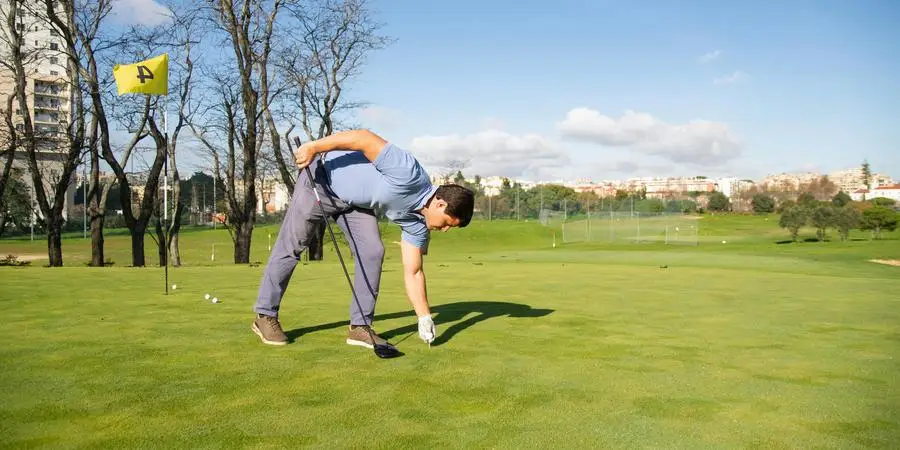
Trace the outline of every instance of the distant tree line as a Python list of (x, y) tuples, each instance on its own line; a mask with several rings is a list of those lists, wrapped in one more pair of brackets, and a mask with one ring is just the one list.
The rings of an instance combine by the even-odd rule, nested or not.
[[(886, 198), (876, 198), (869, 201), (853, 202), (845, 192), (839, 192), (829, 201), (818, 200), (810, 193), (801, 194), (797, 201), (784, 202), (779, 207), (780, 216), (779, 225), (789, 231), (793, 241), (797, 241), (801, 227), (810, 226), (816, 228), (816, 236), (819, 241), (825, 241), (829, 228), (837, 231), (841, 241), (847, 240), (851, 230), (858, 229), (871, 232), (875, 239), (881, 239), (883, 231), (895, 231), (900, 221), (900, 214), (895, 210), (896, 204), (894, 200)], [(758, 194), (754, 198), (754, 209), (759, 205), (757, 212), (771, 212), (771, 199), (766, 199), (764, 194)]]

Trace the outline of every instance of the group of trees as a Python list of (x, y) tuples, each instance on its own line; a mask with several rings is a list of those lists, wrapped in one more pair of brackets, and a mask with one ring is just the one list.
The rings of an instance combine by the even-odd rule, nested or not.
[[(838, 233), (841, 241), (847, 240), (852, 229), (871, 231), (876, 239), (880, 239), (883, 231), (895, 231), (900, 221), (900, 214), (894, 209), (895, 201), (885, 198), (876, 198), (867, 202), (853, 202), (846, 193), (840, 192), (829, 201), (816, 200), (812, 194), (806, 193), (800, 196), (797, 201), (782, 205), (779, 225), (790, 232), (792, 240), (796, 242), (801, 228), (808, 226), (815, 227), (818, 241), (824, 241), (829, 228), (835, 229)], [(768, 207), (767, 199), (759, 202)]]
[[(258, 205), (258, 181), (267, 172), (277, 172), (286, 186), (293, 187), (292, 131), (307, 140), (323, 137), (351, 124), (349, 112), (362, 105), (346, 96), (352, 79), (360, 73), (367, 55), (390, 44), (391, 39), (381, 34), (382, 25), (374, 21), (365, 0), (260, 0), (170, 1), (165, 4), (167, 15), (160, 25), (123, 27), (110, 23), (114, 0), (4, 0), (0, 6), (0, 53), (0, 68), (13, 80), (15, 91), (4, 99), (0, 129), (0, 231), (11, 218), (24, 216), (17, 206), (36, 210), (26, 216), (35, 218), (47, 237), (50, 266), (61, 266), (65, 197), (80, 166), (89, 165), (87, 195), (82, 199), (90, 219), (93, 266), (105, 265), (103, 231), (109, 207), (120, 211), (132, 237), (132, 266), (145, 266), (144, 237), (148, 230), (157, 242), (161, 266), (167, 254), (178, 264), (178, 233), (186, 205), (176, 155), (190, 152), (208, 164), (221, 184), (220, 198), (234, 246), (234, 263), (249, 263), (251, 238)], [(42, 133), (28, 107), (31, 75), (39, 63), (51, 60), (66, 69), (59, 88), (71, 101), (59, 134)], [(118, 97), (111, 69), (115, 64), (140, 61), (162, 53), (169, 53), (169, 98), (132, 95)], [(49, 29), (57, 42), (31, 44), (30, 32)], [(163, 210), (162, 178), (170, 175), (169, 212)], [(49, 155), (59, 164), (50, 174), (40, 162)], [(127, 170), (143, 150), (139, 177)], [(24, 160), (27, 168), (22, 174), (12, 169), (14, 160)], [(168, 137), (163, 125), (168, 114)], [(114, 177), (100, 177), (109, 170)]]
[(557, 184), (543, 184), (526, 189), (505, 177), (498, 188), (484, 188), (480, 175), (475, 175), (469, 182), (460, 170), (455, 175), (449, 178), (451, 182), (465, 186), (473, 190), (476, 195), (475, 209), (477, 215), (486, 219), (537, 219), (542, 209), (563, 212), (569, 217), (603, 214), (613, 211), (643, 213), (693, 213), (698, 211), (698, 202), (689, 198), (667, 200), (648, 198), (646, 192), (641, 190), (633, 192), (620, 190), (609, 196), (600, 196), (593, 192), (576, 192), (573, 188)]
[(803, 194), (812, 195), (816, 200), (823, 201), (829, 200), (835, 195), (839, 193), (839, 188), (826, 174), (806, 182), (795, 184), (786, 180), (779, 184), (754, 184), (750, 188), (736, 194), (738, 202), (746, 209), (747, 207), (755, 213), (765, 213), (778, 212), (780, 205), (795, 202)]

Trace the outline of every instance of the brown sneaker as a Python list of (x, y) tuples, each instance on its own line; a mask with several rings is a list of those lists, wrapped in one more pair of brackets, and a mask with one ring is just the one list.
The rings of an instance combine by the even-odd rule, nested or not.
[(367, 326), (363, 325), (351, 325), (348, 332), (348, 336), (346, 342), (347, 344), (352, 345), (361, 346), (369, 348), (373, 348), (373, 337), (375, 338), (374, 343), (380, 345), (390, 345), (388, 342), (376, 334), (374, 330)]
[(271, 345), (286, 345), (288, 340), (282, 329), (277, 317), (263, 315), (259, 315), (252, 325), (252, 331), (259, 336), (263, 343)]

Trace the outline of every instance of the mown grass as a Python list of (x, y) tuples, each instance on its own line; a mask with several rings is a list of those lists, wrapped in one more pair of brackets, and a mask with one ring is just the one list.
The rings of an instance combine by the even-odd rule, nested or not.
[[(299, 265), (282, 308), (282, 321), (293, 343), (280, 349), (261, 345), (249, 329), (254, 299), (264, 265), (269, 227), (257, 231), (252, 259), (263, 265), (234, 265), (225, 257), (209, 262), (207, 247), (220, 242), (227, 255), (228, 235), (223, 231), (189, 231), (182, 236), (184, 267), (169, 269), (178, 289), (164, 296), (160, 267), (128, 268), (128, 237), (110, 235), (108, 253), (117, 265), (101, 269), (82, 266), (90, 247), (79, 238), (64, 241), (67, 268), (43, 268), (39, 260), (27, 267), (0, 267), (0, 301), (6, 313), (0, 336), (0, 447), (185, 447), (196, 448), (273, 447), (383, 448), (460, 447), (641, 447), (890, 448), (900, 437), (900, 383), (898, 376), (900, 269), (867, 262), (871, 258), (900, 259), (898, 232), (881, 241), (777, 244), (788, 235), (765, 218), (716, 216), (701, 218), (701, 231), (711, 242), (695, 246), (587, 243), (552, 246), (552, 233), (534, 223), (476, 222), (468, 229), (435, 235), (425, 268), (440, 339), (430, 348), (417, 339), (414, 318), (403, 294), (396, 229), (386, 228), (384, 238), (388, 252), (375, 327), (407, 354), (396, 360), (379, 360), (366, 350), (343, 344), (350, 295), (335, 259)], [(42, 242), (0, 241), (0, 252), (40, 253)], [(205, 292), (218, 296), (222, 303), (204, 301)]]

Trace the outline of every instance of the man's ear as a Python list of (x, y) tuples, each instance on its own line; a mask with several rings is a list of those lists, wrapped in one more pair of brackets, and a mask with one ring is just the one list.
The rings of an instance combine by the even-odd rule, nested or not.
[(435, 198), (434, 201), (434, 207), (441, 210), (445, 209), (447, 205), (447, 203), (444, 199)]

